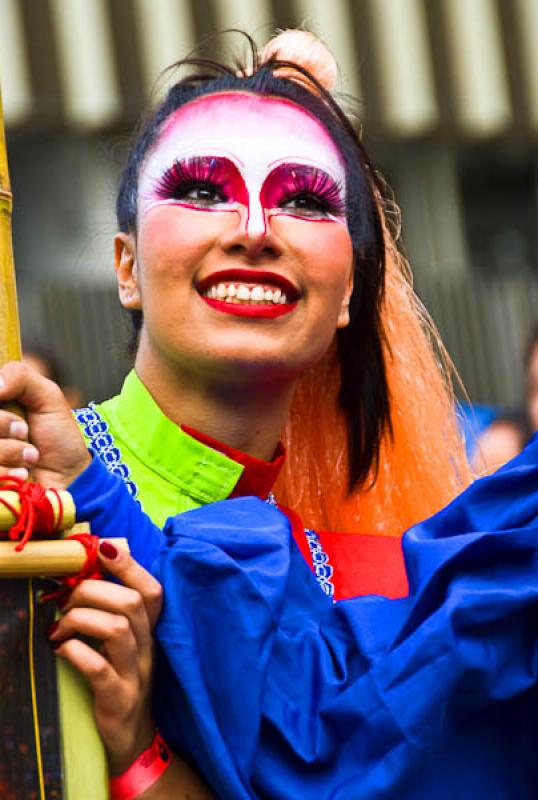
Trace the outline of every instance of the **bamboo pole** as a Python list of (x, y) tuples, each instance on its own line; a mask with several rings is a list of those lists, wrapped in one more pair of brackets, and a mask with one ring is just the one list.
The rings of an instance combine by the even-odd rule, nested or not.
[[(93, 714), (93, 700), (84, 679), (70, 664), (56, 661), (57, 687), (51, 684), (46, 695), (40, 694), (38, 704), (36, 694), (31, 694), (31, 714), (26, 713), (25, 724), (32, 724), (36, 737), (36, 750), (39, 798), (45, 800), (43, 763), (41, 759), (40, 719), (46, 711), (49, 726), (54, 724), (55, 715), (51, 709), (56, 703), (60, 721), (62, 760), (64, 768), (60, 796), (68, 800), (76, 800), (83, 796), (85, 800), (105, 800), (108, 796), (108, 776), (106, 756), (103, 744), (98, 734)], [(13, 201), (9, 180), (1, 98), (0, 94), (0, 366), (7, 361), (20, 358), (21, 350), (11, 230), (11, 221)], [(26, 580), (3, 580), (4, 596), (10, 607), (31, 608), (43, 635), (44, 607), (36, 608), (31, 577)], [(50, 541), (40, 543), (32, 542), (32, 548), (28, 551), (31, 555), (35, 544), (47, 548), (47, 552), (39, 554), (39, 574), (50, 573), (50, 565), (45, 569), (43, 561), (47, 558), (48, 548), (57, 544)], [(15, 616), (12, 641), (18, 641), (25, 635), (22, 620)], [(84, 548), (77, 542), (78, 548), (77, 572), (84, 563), (86, 556)], [(51, 652), (51, 659), (44, 658), (50, 675), (54, 675), (54, 656)], [(11, 757), (8, 749), (0, 742), (0, 760)], [(21, 552), (12, 553), (11, 558), (19, 563), (26, 552), (26, 548)], [(37, 669), (32, 650), (29, 657), (32, 671)], [(24, 708), (29, 702), (28, 696), (19, 693)], [(18, 653), (13, 652), (12, 657), (19, 658)], [(44, 669), (40, 662), (39, 669)]]
[[(75, 523), (76, 513), (74, 502), (70, 494), (66, 491), (57, 491), (47, 490), (46, 495), (52, 508), (53, 516), (53, 524), (56, 530), (66, 530), (72, 528)], [(16, 491), (8, 490), (0, 490), (0, 531), (6, 531), (14, 525), (18, 518), (21, 508), (20, 496)]]
[(13, 201), (9, 177), (4, 127), (3, 106), (0, 92), (0, 323), (3, 329), (0, 338), (0, 365), (10, 360), (21, 359), (21, 347), (13, 254), (11, 228)]
[[(44, 576), (54, 578), (78, 573), (85, 564), (87, 556), (85, 548), (80, 541), (67, 539), (63, 540), (32, 541), (27, 543), (24, 549), (20, 552), (14, 552), (16, 543), (8, 542), (0, 542), (0, 578), (23, 578)], [(129, 551), (127, 540), (123, 538), (115, 538), (111, 540), (118, 549), (125, 552)]]

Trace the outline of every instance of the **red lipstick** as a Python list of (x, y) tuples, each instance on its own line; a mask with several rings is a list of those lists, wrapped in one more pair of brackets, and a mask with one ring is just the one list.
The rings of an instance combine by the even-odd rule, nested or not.
[(250, 269), (228, 269), (212, 273), (197, 284), (197, 291), (202, 292), (212, 285), (223, 282), (251, 284), (270, 284), (278, 287), (291, 299), (295, 301), (299, 298), (300, 294), (299, 290), (286, 278), (278, 274), (266, 270)]
[(281, 304), (249, 304), (226, 302), (212, 298), (202, 296), (202, 300), (215, 310), (241, 317), (272, 319), (279, 317), (291, 312), (297, 306), (297, 300), (291, 303)]

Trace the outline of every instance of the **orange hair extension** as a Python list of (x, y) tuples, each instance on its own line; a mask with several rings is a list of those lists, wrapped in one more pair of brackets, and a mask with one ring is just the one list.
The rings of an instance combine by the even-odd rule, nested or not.
[[(348, 457), (346, 420), (338, 405), (340, 378), (336, 340), (321, 362), (299, 380), (284, 437), (288, 458), (276, 490), (283, 503), (298, 511), (306, 525), (321, 530), (357, 531), (399, 536), (410, 526), (438, 511), (471, 481), (462, 437), (458, 429), (451, 378), (454, 370), (433, 323), (414, 292), (408, 263), (398, 248), (399, 216), (396, 212), (394, 235), (389, 231), (389, 222), (397, 207), (378, 198), (384, 231), (386, 270), (384, 299), (381, 314), (393, 433), (386, 431), (381, 444), (378, 475), (371, 474), (365, 486), (348, 493)], [(334, 89), (338, 72), (336, 61), (326, 46), (312, 32), (289, 30), (279, 34), (266, 45), (260, 56), (261, 64), (275, 58), (290, 65), (275, 68), (280, 76), (300, 82), (315, 94), (318, 90), (312, 81), (293, 70), (293, 63), (306, 68), (327, 91)]]
[(386, 244), (386, 276), (382, 320), (385, 337), (385, 358), (390, 395), (393, 436), (386, 432), (381, 445), (378, 475), (371, 488), (360, 488), (347, 494), (348, 476), (347, 432), (344, 416), (337, 406), (340, 380), (336, 341), (321, 363), (300, 378), (284, 438), (289, 454), (277, 491), (283, 502), (298, 511), (306, 525), (321, 530), (357, 531), (398, 537), (409, 527), (441, 509), (471, 481), (471, 475), (456, 418), (451, 376), (453, 368), (433, 323), (413, 290), (408, 263), (397, 248), (396, 239), (388, 230), (387, 214), (383, 212)]

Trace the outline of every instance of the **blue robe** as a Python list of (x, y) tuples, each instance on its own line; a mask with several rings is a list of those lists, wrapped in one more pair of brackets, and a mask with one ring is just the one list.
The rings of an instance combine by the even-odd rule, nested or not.
[[(295, 544), (285, 515), (256, 498), (240, 498), (197, 509), (170, 520), (151, 555), (153, 571), (165, 587), (165, 603), (157, 631), (159, 647), (155, 683), (155, 712), (159, 727), (171, 746), (195, 764), (220, 798), (248, 798), (368, 800), (526, 800), (538, 797), (538, 524), (538, 439), (533, 439), (524, 453), (495, 475), (478, 481), (443, 511), (410, 530), (402, 540), (410, 587), (409, 597), (396, 601), (373, 595), (334, 603), (322, 593)], [(139, 537), (152, 538), (141, 522), (132, 538), (133, 550), (142, 552)], [(132, 529), (133, 511), (125, 505), (123, 530)]]

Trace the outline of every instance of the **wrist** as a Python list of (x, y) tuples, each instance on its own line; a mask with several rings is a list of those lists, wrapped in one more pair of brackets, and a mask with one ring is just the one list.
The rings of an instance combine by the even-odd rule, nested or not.
[(160, 779), (171, 763), (171, 752), (157, 730), (150, 745), (142, 751), (132, 763), (118, 775), (114, 775), (110, 780), (110, 800), (133, 800), (144, 792)]
[(85, 447), (80, 451), (80, 455), (76, 462), (71, 465), (63, 474), (62, 479), (66, 489), (84, 473), (92, 463), (92, 453)]
[(154, 724), (146, 725), (133, 739), (123, 740), (118, 749), (118, 744), (113, 748), (105, 742), (108, 758), (109, 773), (112, 778), (120, 775), (129, 769), (145, 751), (152, 747), (157, 730)]

